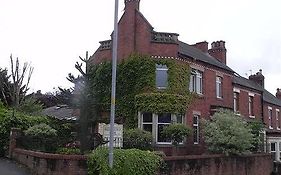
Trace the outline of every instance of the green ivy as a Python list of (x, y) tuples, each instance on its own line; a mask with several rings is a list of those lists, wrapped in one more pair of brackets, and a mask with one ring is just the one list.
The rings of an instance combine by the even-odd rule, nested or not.
[[(188, 90), (190, 71), (189, 66), (171, 59), (154, 59), (147, 56), (133, 55), (118, 64), (117, 69), (116, 105), (116, 117), (125, 120), (125, 127), (130, 128), (135, 128), (137, 125), (137, 111), (153, 112), (157, 113), (159, 112), (182, 113), (184, 114), (192, 97)], [(91, 87), (93, 90), (93, 96), (96, 102), (95, 107), (101, 112), (110, 111), (111, 87), (111, 68), (112, 66), (110, 62), (103, 62), (102, 64), (91, 66)], [(168, 87), (163, 90), (156, 89), (156, 64), (166, 65), (168, 68)]]

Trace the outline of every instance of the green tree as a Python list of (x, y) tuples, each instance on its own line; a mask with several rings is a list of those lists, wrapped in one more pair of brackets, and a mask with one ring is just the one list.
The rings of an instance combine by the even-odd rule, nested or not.
[(205, 142), (207, 143), (209, 151), (216, 153), (222, 153), (227, 155), (234, 154), (241, 154), (249, 152), (253, 146), (252, 144), (254, 139), (252, 132), (251, 134), (251, 129), (243, 119), (232, 112), (226, 110), (222, 110), (222, 111), (215, 113), (211, 120), (212, 121), (205, 121), (204, 124)]
[(74, 87), (73, 95), (74, 101), (76, 100), (77, 102), (74, 102), (80, 110), (79, 127), (80, 132), (79, 133), (79, 139), (81, 144), (80, 148), (82, 153), (90, 149), (89, 140), (86, 138), (89, 138), (89, 129), (87, 128), (94, 127), (96, 126), (97, 120), (96, 115), (95, 108), (93, 104), (95, 99), (92, 92), (91, 87), (90, 81), (91, 77), (90, 71), (88, 67), (88, 63), (89, 59), (88, 52), (86, 52), (86, 57), (84, 58), (79, 57), (81, 61), (85, 63), (86, 65), (86, 70), (84, 71), (82, 67), (83, 64), (81, 63), (76, 62), (75, 67), (81, 74), (81, 76), (75, 77), (71, 74), (70, 73), (67, 79), (71, 82), (75, 84), (75, 89)]
[(1, 69), (0, 67), (0, 101), (2, 101), (5, 106), (10, 106), (12, 103), (11, 91), (10, 91), (12, 86), (11, 82), (9, 80), (10, 77), (7, 72), (8, 72), (7, 69)]

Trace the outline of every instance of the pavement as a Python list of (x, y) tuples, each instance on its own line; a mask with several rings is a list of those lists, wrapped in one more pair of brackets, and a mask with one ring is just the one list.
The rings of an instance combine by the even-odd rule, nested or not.
[(0, 175), (31, 175), (31, 174), (27, 169), (27, 168), (15, 162), (8, 159), (2, 158), (0, 158)]

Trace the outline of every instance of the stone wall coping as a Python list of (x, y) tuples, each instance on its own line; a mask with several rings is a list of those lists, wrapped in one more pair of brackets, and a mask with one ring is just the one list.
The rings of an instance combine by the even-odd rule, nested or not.
[(87, 157), (89, 156), (83, 155), (66, 155), (60, 154), (46, 153), (33, 151), (17, 148), (15, 148), (13, 152), (20, 154), (29, 155), (27, 156), (32, 156), (40, 158), (49, 159), (66, 160), (87, 160)]
[(272, 155), (268, 153), (261, 153), (257, 154), (248, 154), (236, 156), (227, 156), (222, 154), (218, 154), (202, 155), (195, 155), (179, 156), (171, 156), (163, 157), (164, 160), (167, 161), (185, 160), (196, 159), (200, 159), (217, 158), (226, 158), (239, 157), (243, 158), (254, 157), (267, 157), (265, 156), (271, 157)]

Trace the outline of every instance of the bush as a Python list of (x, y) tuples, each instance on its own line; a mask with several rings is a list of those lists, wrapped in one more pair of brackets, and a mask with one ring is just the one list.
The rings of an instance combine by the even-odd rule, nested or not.
[(30, 127), (36, 124), (42, 123), (46, 123), (48, 122), (48, 118), (46, 117), (34, 116), (30, 116), (19, 112), (15, 112), (13, 115), (13, 112), (3, 108), (0, 108), (0, 156), (4, 156), (8, 148), (9, 138), (10, 131), (13, 126), (22, 130), (25, 130)]
[(78, 148), (57, 148), (59, 149), (55, 152), (59, 154), (74, 155), (81, 154), (80, 149)]
[(136, 175), (154, 175), (160, 167), (162, 161), (161, 157), (160, 157), (152, 152), (148, 151), (144, 151), (136, 149), (126, 149), (128, 150), (116, 149), (114, 151), (114, 162), (113, 167), (111, 170), (108, 164), (108, 148), (98, 148), (89, 156), (88, 161), (88, 175), (119, 175), (123, 174)]
[(256, 121), (249, 122), (248, 124), (249, 128), (250, 126), (251, 132), (253, 135), (253, 143), (252, 141), (253, 147), (251, 149), (252, 152), (263, 152), (264, 150), (264, 134), (262, 133), (265, 126), (264, 125), (261, 121), (255, 120)]
[(191, 132), (191, 129), (187, 126), (183, 124), (173, 124), (166, 126), (163, 130), (163, 134), (170, 139), (171, 139), (173, 145), (176, 146), (180, 143), (183, 142), (184, 138), (188, 136)]
[(57, 146), (57, 143), (55, 142), (54, 141), (57, 136), (57, 131), (48, 125), (44, 123), (36, 125), (35, 125), (29, 128), (25, 131), (24, 130), (25, 137), (23, 137), (21, 141), (22, 141), (24, 147), (28, 149), (31, 149), (37, 151), (43, 151), (50, 152), (56, 150)]
[(138, 128), (134, 129), (124, 130), (123, 143), (123, 147), (126, 149), (134, 148), (144, 150), (151, 150), (152, 148), (152, 134), (149, 132), (142, 130)]
[(240, 154), (250, 152), (250, 150), (253, 146), (253, 136), (250, 129), (247, 124), (243, 119), (232, 112), (224, 110), (214, 114), (214, 115), (211, 121), (205, 121), (204, 123), (205, 142), (207, 143), (209, 151), (216, 153), (222, 153), (227, 155), (232, 154)]

